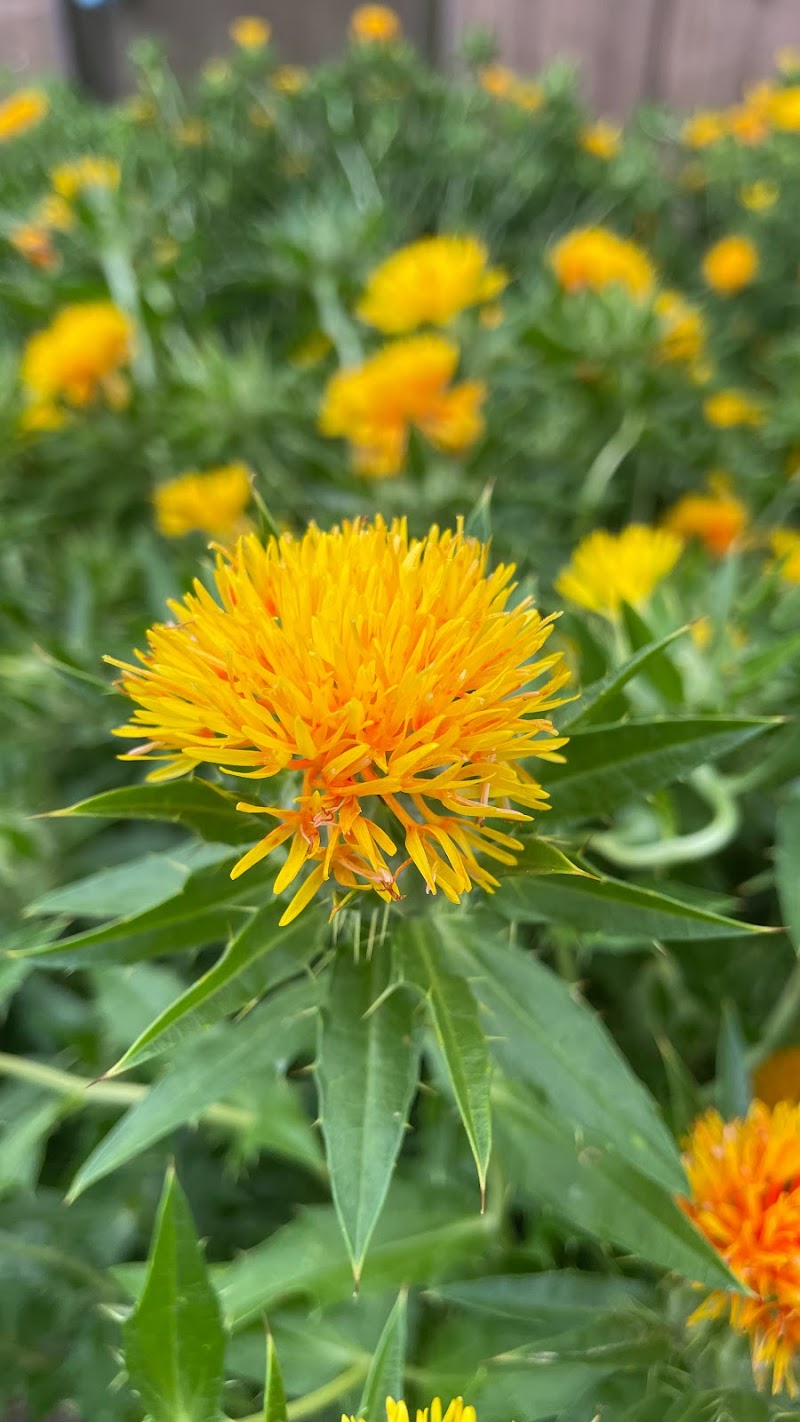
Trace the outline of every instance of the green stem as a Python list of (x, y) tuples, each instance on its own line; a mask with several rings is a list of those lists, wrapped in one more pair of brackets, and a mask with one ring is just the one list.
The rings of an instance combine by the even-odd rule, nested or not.
[[(322, 1386), (302, 1396), (287, 1403), (286, 1414), (290, 1422), (299, 1422), (313, 1415), (335, 1402), (352, 1387), (365, 1380), (369, 1367), (369, 1358), (353, 1364)], [(263, 1422), (263, 1412), (258, 1412), (237, 1420), (239, 1422)]]
[(712, 817), (703, 828), (692, 833), (665, 838), (649, 844), (630, 844), (614, 831), (596, 833), (591, 836), (588, 846), (616, 865), (632, 868), (651, 868), (694, 861), (717, 852), (730, 842), (737, 831), (740, 821), (740, 809), (728, 783), (711, 766), (701, 766), (686, 779), (713, 811)]
[[(76, 1106), (90, 1105), (113, 1106), (123, 1109), (144, 1099), (151, 1088), (143, 1084), (95, 1081), (26, 1058), (0, 1052), (0, 1074), (29, 1082), (45, 1089), (71, 1098)], [(254, 1124), (255, 1118), (251, 1113), (237, 1108), (216, 1104), (206, 1108), (201, 1114), (206, 1123), (234, 1130), (246, 1129)]]
[(314, 280), (312, 289), (321, 327), (334, 346), (342, 366), (351, 367), (361, 364), (363, 357), (360, 340), (356, 329), (341, 302), (335, 283), (329, 275), (323, 274)]
[(153, 351), (143, 318), (139, 296), (138, 284), (128, 251), (119, 242), (110, 242), (101, 253), (101, 263), (108, 288), (114, 303), (136, 322), (136, 341), (132, 364), (137, 381), (141, 386), (151, 388), (155, 383), (156, 373)]
[(617, 430), (600, 450), (589, 469), (578, 497), (578, 507), (580, 512), (585, 514), (593, 512), (602, 500), (614, 475), (624, 460), (638, 442), (645, 428), (645, 419), (639, 412), (627, 411)]

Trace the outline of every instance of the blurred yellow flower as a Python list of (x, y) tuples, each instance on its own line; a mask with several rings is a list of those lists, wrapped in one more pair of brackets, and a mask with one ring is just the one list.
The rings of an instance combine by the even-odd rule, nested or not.
[(267, 131), (273, 129), (275, 124), (274, 116), (262, 101), (251, 105), (248, 111), (248, 116), (250, 123), (255, 127)]
[(770, 534), (769, 540), (781, 577), (787, 582), (800, 584), (800, 531), (789, 528), (776, 528)]
[[(416, 1408), (416, 1422), (444, 1422), (476, 1422), (476, 1409), (469, 1405), (465, 1406), (461, 1397), (453, 1399), (443, 1412), (441, 1400), (437, 1396), (427, 1408)], [(409, 1415), (406, 1403), (387, 1397), (385, 1404), (386, 1414), (386, 1422), (409, 1422)], [(340, 1422), (356, 1422), (355, 1418), (343, 1414)]]
[(791, 1046), (777, 1051), (766, 1058), (756, 1069), (753, 1075), (753, 1089), (755, 1097), (771, 1108), (783, 1101), (796, 1103), (800, 1101), (800, 1046)]
[(702, 494), (688, 494), (679, 499), (666, 515), (663, 524), (684, 539), (696, 538), (704, 544), (708, 552), (717, 557), (723, 557), (738, 543), (748, 523), (748, 510), (746, 505), (734, 495), (725, 476), (717, 475), (709, 477), (709, 492)]
[(739, 143), (751, 146), (763, 142), (769, 132), (769, 126), (766, 115), (759, 105), (746, 103), (730, 110), (727, 119), (728, 131)]
[(714, 291), (723, 296), (736, 294), (752, 282), (759, 270), (759, 255), (756, 246), (748, 237), (734, 234), (720, 240), (707, 250), (702, 263), (702, 271), (705, 281)]
[[(565, 742), (542, 715), (556, 706), (567, 674), (557, 653), (536, 660), (552, 629), (552, 618), (542, 619), (529, 597), (508, 608), (513, 565), (487, 571), (488, 550), (471, 537), (433, 527), (423, 539), (410, 539), (405, 519), (386, 524), (380, 517), (322, 531), (312, 525), (300, 539), (287, 533), (264, 544), (252, 533), (216, 559), (216, 598), (200, 584), (170, 608), (174, 621), (151, 629), (138, 665), (122, 664), (121, 688), (137, 706), (130, 722), (116, 733), (143, 743), (124, 758), (159, 762), (152, 779), (172, 779), (207, 764), (252, 780), (297, 771), (303, 782), (290, 807), (241, 804), (240, 809), (271, 816), (279, 824), (234, 867), (236, 878), (284, 843), (289, 853), (273, 885), (278, 894), (309, 869), (280, 922), (290, 923), (327, 881), (336, 880), (346, 891), (373, 890), (386, 902), (401, 898), (398, 876), (414, 864), (431, 894), (440, 890), (454, 903), (475, 884), (491, 892), (498, 882), (476, 855), (513, 864), (521, 842), (485, 823), (497, 819), (518, 823), (529, 817), (508, 802), (539, 811), (548, 798), (524, 764), (534, 755), (551, 761)], [(368, 818), (372, 805), (382, 802), (383, 824)]]
[(59, 310), (49, 326), (30, 337), (23, 352), (20, 372), (28, 403), (35, 406), (54, 406), (59, 400), (76, 407), (84, 407), (101, 395), (114, 405), (121, 397), (119, 371), (129, 362), (132, 352), (133, 328), (130, 319), (109, 301), (94, 301), (67, 305)]
[(271, 34), (271, 26), (261, 18), (252, 16), (242, 16), (233, 21), (229, 28), (230, 37), (239, 47), (249, 50), (258, 50), (265, 47), (269, 42)]
[(657, 350), (662, 359), (669, 362), (690, 363), (697, 360), (705, 348), (706, 328), (702, 312), (679, 292), (668, 289), (657, 294), (654, 303), (654, 310), (659, 319), (662, 333)]
[(119, 163), (109, 158), (91, 155), (86, 155), (76, 160), (61, 164), (51, 171), (51, 181), (54, 192), (64, 200), (71, 201), (79, 194), (93, 188), (108, 190), (116, 189), (119, 185), (121, 177), (121, 171)]
[(31, 88), (18, 91), (0, 103), (0, 142), (4, 142), (29, 130), (38, 124), (49, 112), (50, 104), (47, 95), (41, 90)]
[(708, 423), (718, 428), (730, 428), (747, 425), (758, 426), (764, 423), (765, 417), (763, 408), (760, 403), (743, 391), (733, 388), (726, 388), (707, 398), (703, 406), (704, 415)]
[(760, 179), (748, 184), (743, 184), (739, 190), (739, 199), (748, 210), (755, 212), (765, 211), (774, 206), (779, 197), (780, 191), (777, 183), (772, 180)]
[(726, 126), (725, 115), (716, 111), (700, 111), (685, 122), (681, 131), (681, 139), (686, 146), (696, 149), (709, 147), (724, 137), (726, 133)]
[(405, 460), (410, 428), (419, 429), (436, 448), (456, 453), (466, 450), (483, 432), (481, 409), (485, 396), (485, 384), (474, 379), (450, 386), (459, 362), (459, 347), (439, 335), (422, 335), (392, 342), (358, 367), (340, 370), (327, 384), (319, 419), (319, 428), (326, 436), (346, 438), (352, 446), (355, 468), (362, 474), (378, 478), (398, 475)]
[(64, 232), (68, 231), (75, 226), (75, 215), (68, 202), (63, 198), (54, 193), (50, 193), (45, 196), (37, 207), (33, 219), (36, 223), (56, 231)]
[(59, 265), (59, 257), (51, 242), (50, 235), (47, 228), (32, 222), (18, 225), (11, 230), (9, 237), (10, 244), (32, 265), (43, 270), (52, 270)]
[(552, 246), (549, 256), (550, 263), (560, 285), (568, 292), (584, 290), (600, 291), (615, 285), (625, 288), (633, 297), (641, 299), (651, 294), (655, 281), (655, 270), (647, 254), (636, 244), (603, 227), (589, 227), (570, 231)]
[(798, 1392), (793, 1364), (800, 1346), (797, 1261), (800, 1256), (800, 1107), (783, 1102), (771, 1109), (761, 1101), (753, 1102), (745, 1118), (725, 1121), (716, 1110), (709, 1110), (695, 1122), (684, 1146), (684, 1163), (690, 1186), (690, 1197), (677, 1202), (746, 1288), (747, 1294), (714, 1290), (692, 1315), (688, 1323), (729, 1315), (732, 1330), (750, 1336), (754, 1374), (759, 1381), (771, 1370), (773, 1394), (785, 1387), (792, 1397)]
[(495, 98), (502, 99), (509, 98), (514, 87), (517, 82), (517, 77), (513, 71), (500, 64), (492, 64), (481, 69), (478, 74), (478, 83), (485, 92)]
[(622, 131), (620, 127), (602, 119), (598, 120), (583, 128), (579, 136), (579, 146), (588, 153), (603, 160), (610, 160), (617, 156), (621, 148), (622, 136)]
[(371, 273), (356, 312), (361, 320), (388, 334), (408, 333), (424, 325), (445, 326), (468, 307), (492, 301), (507, 285), (505, 272), (489, 267), (487, 248), (476, 238), (443, 235), (424, 238), (395, 252)]
[(190, 147), (203, 146), (208, 140), (211, 132), (209, 126), (203, 119), (193, 118), (185, 121), (179, 125), (175, 132), (175, 136), (182, 145)]
[(156, 118), (158, 110), (153, 100), (145, 95), (137, 94), (125, 101), (121, 106), (121, 110), (128, 119), (137, 124), (149, 124)]
[(583, 539), (574, 550), (569, 564), (560, 573), (555, 583), (557, 593), (574, 604), (611, 620), (619, 617), (623, 602), (637, 608), (647, 602), (658, 583), (672, 570), (682, 551), (683, 540), (669, 529), (631, 523), (616, 534), (603, 530), (596, 530)]
[(353, 12), (350, 23), (350, 37), (360, 42), (379, 43), (385, 44), (397, 40), (401, 33), (401, 25), (398, 15), (389, 7), (377, 4), (366, 4), (359, 7)]
[(769, 116), (773, 126), (778, 130), (789, 132), (800, 132), (800, 85), (775, 90), (772, 95), (769, 110)]
[(276, 70), (271, 79), (272, 86), (276, 91), (285, 95), (292, 95), (299, 92), (306, 86), (308, 77), (305, 69), (300, 67), (287, 65)]
[(536, 112), (543, 106), (545, 99), (544, 91), (541, 85), (533, 80), (517, 80), (513, 87), (509, 96), (511, 102), (524, 111), (530, 113)]
[(31, 433), (49, 432), (61, 429), (67, 420), (67, 416), (65, 411), (53, 403), (36, 403), (28, 406), (24, 409), (20, 418), (20, 427), (24, 432)]
[(166, 537), (176, 538), (197, 530), (217, 538), (230, 539), (245, 531), (246, 525), (243, 515), (252, 494), (250, 471), (244, 463), (236, 462), (204, 471), (192, 470), (158, 486), (153, 495), (158, 531)]

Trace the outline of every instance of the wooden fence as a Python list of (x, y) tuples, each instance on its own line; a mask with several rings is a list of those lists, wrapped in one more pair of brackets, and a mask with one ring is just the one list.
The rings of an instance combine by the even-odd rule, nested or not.
[[(521, 71), (536, 72), (557, 56), (569, 56), (581, 67), (586, 95), (598, 112), (622, 116), (644, 97), (665, 100), (683, 109), (732, 103), (745, 84), (770, 72), (774, 51), (782, 44), (800, 45), (800, 0), (394, 0), (408, 34), (422, 48), (448, 63), (466, 29), (478, 24), (495, 31), (503, 59)], [(124, 52), (136, 34), (153, 33), (164, 39), (176, 69), (185, 73), (225, 47), (227, 23), (239, 12), (260, 13), (271, 20), (280, 49), (287, 59), (306, 63), (337, 49), (356, 0), (121, 0), (98, 9), (80, 11), (70, 0), (0, 0), (0, 62), (22, 73), (66, 65), (82, 74), (97, 91), (109, 96), (124, 90), (127, 80)]]

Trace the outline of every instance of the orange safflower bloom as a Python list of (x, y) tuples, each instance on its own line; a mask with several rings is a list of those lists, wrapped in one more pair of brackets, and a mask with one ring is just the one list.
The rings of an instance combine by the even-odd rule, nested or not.
[(446, 326), (464, 310), (495, 299), (507, 284), (506, 274), (498, 268), (490, 268), (486, 246), (474, 237), (443, 235), (423, 238), (396, 251), (371, 273), (356, 312), (360, 319), (387, 334), (400, 334), (413, 331), (424, 325)]
[(0, 142), (4, 142), (25, 132), (37, 125), (49, 112), (50, 105), (48, 97), (43, 91), (31, 88), (20, 90), (0, 103)]
[(764, 423), (765, 417), (763, 406), (746, 392), (732, 387), (721, 390), (710, 396), (704, 401), (703, 408), (705, 418), (707, 422), (717, 428), (732, 428), (744, 426), (758, 427)]
[(759, 254), (755, 245), (747, 236), (731, 235), (715, 243), (705, 254), (702, 264), (703, 276), (709, 286), (720, 295), (727, 296), (734, 295), (750, 284), (759, 272)]
[(112, 404), (120, 403), (120, 370), (132, 359), (133, 327), (130, 319), (111, 302), (98, 301), (67, 305), (58, 312), (49, 326), (30, 337), (24, 350), (21, 365), (21, 377), (28, 401), (33, 406), (53, 406), (60, 400), (75, 407), (84, 407), (101, 395)]
[(361, 42), (386, 44), (397, 40), (401, 33), (401, 25), (398, 15), (389, 7), (377, 4), (368, 4), (358, 7), (353, 13), (350, 23), (350, 36), (355, 40)]
[(748, 517), (747, 506), (731, 492), (729, 484), (721, 477), (709, 481), (709, 491), (704, 494), (687, 494), (677, 501), (664, 520), (665, 526), (682, 537), (699, 539), (713, 556), (723, 557), (736, 545), (747, 525)]
[(52, 270), (59, 265), (59, 257), (52, 244), (48, 230), (39, 224), (31, 222), (18, 225), (10, 233), (9, 240), (11, 244), (30, 264), (43, 270)]
[(279, 806), (241, 804), (240, 809), (270, 816), (279, 823), (234, 867), (235, 878), (285, 843), (289, 854), (274, 883), (277, 894), (310, 868), (280, 922), (291, 922), (325, 882), (333, 880), (349, 892), (373, 889), (386, 903), (399, 898), (398, 875), (413, 863), (429, 889), (457, 902), (475, 883), (491, 892), (498, 882), (477, 856), (513, 863), (521, 842), (487, 823), (497, 819), (518, 823), (528, 817), (509, 802), (534, 810), (545, 808), (547, 796), (522, 763), (533, 755), (552, 759), (564, 743), (543, 714), (559, 703), (557, 693), (568, 677), (558, 653), (537, 658), (552, 629), (552, 616), (543, 620), (528, 597), (509, 609), (513, 566), (487, 571), (488, 549), (462, 532), (432, 530), (422, 539), (409, 538), (405, 519), (386, 524), (379, 516), (373, 524), (359, 519), (325, 533), (312, 525), (299, 540), (287, 533), (264, 544), (253, 533), (217, 557), (214, 597), (199, 580), (182, 601), (169, 604), (174, 622), (152, 628), (138, 667), (122, 663), (121, 689), (137, 704), (131, 721), (117, 733), (144, 742), (127, 757), (162, 762), (152, 779), (172, 779), (205, 764), (248, 779), (265, 779), (287, 770), (303, 777), (299, 792)]
[(640, 299), (649, 295), (655, 283), (655, 270), (647, 254), (634, 242), (621, 238), (611, 230), (601, 227), (574, 229), (554, 244), (549, 255), (550, 264), (560, 285), (568, 292), (584, 290), (601, 291), (613, 286), (620, 286), (635, 298)]
[(229, 540), (245, 530), (244, 512), (252, 496), (251, 470), (241, 462), (234, 463), (205, 470), (190, 470), (156, 487), (153, 496), (158, 531), (166, 537), (175, 538), (196, 531), (203, 532), (213, 537)]
[(230, 38), (241, 48), (249, 50), (258, 50), (268, 45), (271, 35), (271, 25), (259, 17), (249, 16), (242, 16), (233, 21), (229, 28)]
[(602, 119), (598, 119), (582, 129), (579, 138), (579, 145), (586, 153), (608, 162), (619, 154), (622, 142), (622, 131), (620, 127)]
[(679, 1201), (686, 1214), (724, 1259), (733, 1274), (751, 1291), (749, 1296), (715, 1290), (693, 1314), (689, 1323), (728, 1314), (733, 1330), (750, 1336), (754, 1371), (759, 1381), (771, 1372), (773, 1394), (784, 1388), (794, 1397), (797, 1393), (794, 1365), (800, 1342), (800, 1106), (782, 1102), (773, 1109), (756, 1100), (745, 1118), (726, 1122), (714, 1109), (697, 1119), (684, 1146), (684, 1162), (690, 1186), (690, 1197)]

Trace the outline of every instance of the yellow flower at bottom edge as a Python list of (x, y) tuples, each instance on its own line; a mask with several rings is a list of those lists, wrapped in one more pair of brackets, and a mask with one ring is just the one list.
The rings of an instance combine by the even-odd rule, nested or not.
[(664, 525), (683, 538), (697, 538), (713, 556), (724, 557), (739, 540), (748, 523), (748, 507), (734, 495), (723, 475), (709, 480), (709, 492), (704, 494), (688, 494), (679, 499), (666, 515)]
[(775, 205), (781, 193), (777, 183), (771, 180), (760, 179), (751, 183), (742, 185), (739, 190), (739, 198), (743, 206), (754, 213), (768, 210)]
[(620, 127), (602, 119), (598, 120), (583, 128), (579, 136), (579, 145), (585, 152), (602, 160), (609, 161), (619, 154), (622, 141), (622, 131)]
[(512, 864), (522, 843), (493, 821), (524, 822), (528, 812), (546, 808), (547, 796), (524, 764), (532, 756), (552, 760), (564, 742), (546, 718), (568, 676), (558, 653), (539, 655), (552, 629), (553, 617), (542, 618), (528, 597), (508, 607), (514, 569), (510, 564), (488, 571), (488, 549), (463, 533), (433, 529), (422, 539), (410, 539), (405, 519), (386, 524), (379, 516), (373, 523), (357, 520), (324, 532), (312, 525), (300, 539), (286, 533), (263, 544), (254, 533), (217, 555), (215, 596), (198, 580), (181, 602), (170, 603), (172, 622), (152, 628), (138, 666), (122, 664), (121, 690), (137, 705), (131, 721), (116, 733), (141, 743), (126, 758), (158, 761), (153, 779), (172, 779), (207, 764), (252, 781), (290, 770), (300, 781), (293, 799), (274, 806), (241, 804), (241, 810), (271, 816), (278, 824), (235, 865), (235, 878), (285, 843), (289, 854), (274, 883), (278, 894), (308, 871), (280, 921), (289, 923), (326, 883), (376, 892), (386, 903), (402, 897), (397, 878), (413, 863), (432, 895), (440, 889), (454, 903), (475, 884), (490, 892), (498, 883), (481, 858)]
[(264, 48), (269, 42), (271, 35), (271, 25), (259, 17), (249, 16), (242, 16), (233, 21), (229, 28), (230, 37), (239, 47), (248, 50), (258, 50)]
[(776, 528), (770, 534), (769, 540), (780, 575), (787, 582), (800, 584), (800, 531), (789, 528)]
[(759, 255), (755, 244), (747, 237), (734, 234), (720, 240), (707, 251), (702, 261), (702, 273), (707, 284), (719, 295), (728, 296), (736, 294), (750, 284), (759, 272)]
[[(416, 1408), (416, 1422), (476, 1422), (476, 1409), (470, 1405), (465, 1405), (461, 1397), (453, 1399), (443, 1412), (441, 1398), (435, 1397), (428, 1408)], [(386, 1422), (409, 1422), (409, 1412), (405, 1401), (396, 1401), (388, 1396), (385, 1403), (386, 1413)], [(356, 1422), (355, 1418), (343, 1414), (340, 1422)]]
[(660, 321), (662, 333), (657, 352), (663, 361), (678, 363), (690, 363), (696, 361), (705, 348), (706, 328), (702, 312), (675, 290), (665, 290), (657, 295), (654, 302), (654, 310)]
[(401, 25), (398, 15), (389, 7), (377, 4), (360, 5), (353, 13), (350, 22), (350, 37), (359, 42), (387, 44), (397, 40), (401, 34)]
[(684, 1145), (684, 1163), (690, 1187), (690, 1197), (677, 1202), (750, 1292), (748, 1296), (715, 1290), (691, 1316), (689, 1324), (729, 1314), (732, 1329), (750, 1338), (754, 1372), (758, 1381), (766, 1380), (771, 1370), (773, 1394), (785, 1389), (796, 1397), (795, 1361), (800, 1342), (800, 1107), (785, 1102), (771, 1108), (756, 1100), (745, 1118), (725, 1122), (715, 1109), (697, 1119)]
[(250, 470), (242, 462), (236, 462), (204, 471), (191, 470), (158, 486), (153, 495), (158, 530), (166, 537), (180, 537), (194, 531), (201, 531), (213, 537), (230, 538), (243, 530), (243, 514), (252, 494)]
[(550, 264), (560, 285), (569, 293), (584, 290), (600, 291), (616, 285), (626, 289), (634, 298), (643, 298), (650, 294), (655, 282), (655, 270), (647, 254), (634, 242), (622, 238), (604, 226), (572, 230), (553, 245), (549, 255)]
[(66, 201), (70, 201), (80, 194), (92, 189), (113, 190), (119, 186), (121, 175), (120, 165), (115, 160), (95, 155), (86, 155), (78, 159), (58, 165), (51, 173), (51, 182), (55, 193)]
[(745, 392), (732, 387), (721, 390), (707, 398), (702, 406), (706, 422), (717, 428), (730, 428), (742, 426), (761, 426), (766, 418), (762, 405)]
[(779, 1050), (769, 1055), (756, 1069), (753, 1076), (753, 1089), (755, 1097), (771, 1108), (782, 1101), (800, 1103), (800, 1046), (790, 1046)]
[(85, 406), (102, 393), (114, 404), (119, 388), (119, 371), (129, 362), (132, 353), (133, 329), (130, 319), (111, 302), (98, 301), (72, 304), (61, 308), (48, 327), (29, 338), (22, 356), (21, 377), (29, 403), (33, 405), (53, 405), (60, 399), (76, 407)]
[(684, 541), (672, 530), (631, 523), (616, 534), (603, 530), (596, 530), (583, 539), (574, 550), (569, 564), (561, 571), (555, 582), (557, 594), (579, 606), (613, 621), (619, 616), (623, 602), (638, 607), (646, 603), (658, 583), (672, 570), (682, 551)]
[(408, 333), (424, 325), (445, 326), (467, 308), (494, 300), (507, 284), (506, 273), (488, 266), (488, 251), (477, 238), (442, 235), (424, 238), (400, 249), (389, 257), (371, 273), (356, 312), (360, 319), (387, 334)]
[(47, 95), (41, 90), (30, 88), (20, 90), (0, 103), (0, 143), (25, 132), (37, 125), (49, 112), (50, 104)]
[(381, 478), (398, 474), (402, 469), (411, 427), (418, 428), (435, 447), (458, 454), (470, 446), (484, 430), (481, 408), (486, 393), (482, 382), (471, 380), (451, 385), (459, 360), (458, 346), (439, 335), (422, 335), (392, 342), (358, 367), (342, 369), (333, 376), (326, 387), (319, 418), (319, 429), (325, 436), (346, 438), (353, 447), (355, 466), (364, 475)]

